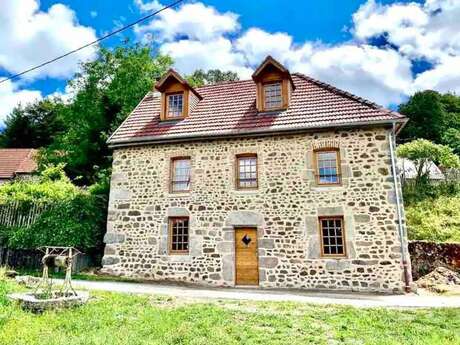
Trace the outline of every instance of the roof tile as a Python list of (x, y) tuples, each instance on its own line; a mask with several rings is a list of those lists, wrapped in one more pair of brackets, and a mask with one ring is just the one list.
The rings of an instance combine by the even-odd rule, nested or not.
[(203, 98), (196, 106), (187, 118), (177, 121), (160, 121), (160, 98), (158, 94), (148, 93), (126, 120), (114, 133), (108, 141), (110, 145), (121, 145), (125, 143), (136, 142), (187, 138), (209, 136), (250, 134), (254, 133), (329, 127), (386, 121), (405, 121), (402, 115), (383, 108), (373, 103), (301, 74), (295, 73), (292, 77), (295, 87), (291, 97), (289, 108), (283, 111), (267, 113), (258, 113), (256, 107), (256, 87), (254, 81), (248, 80), (223, 83), (201, 87), (196, 89)]
[(13, 178), (16, 174), (27, 173), (31, 173), (37, 169), (37, 165), (34, 159), (36, 153), (36, 149), (24, 148), (19, 149), (0, 149), (0, 178)]

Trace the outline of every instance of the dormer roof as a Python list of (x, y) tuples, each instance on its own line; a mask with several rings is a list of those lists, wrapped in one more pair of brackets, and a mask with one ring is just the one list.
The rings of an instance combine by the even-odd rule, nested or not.
[(193, 92), (198, 98), (201, 101), (202, 97), (184, 78), (177, 72), (173, 69), (169, 69), (155, 85), (155, 89), (159, 91), (160, 92), (164, 92), (167, 85), (170, 80), (173, 79), (181, 84), (186, 88)]
[(256, 83), (262, 75), (265, 70), (271, 67), (277, 70), (285, 77), (290, 80), (293, 87), (295, 87), (290, 73), (288, 69), (283, 65), (271, 56), (269, 54), (264, 60), (258, 67), (254, 72), (252, 75), (252, 78)]

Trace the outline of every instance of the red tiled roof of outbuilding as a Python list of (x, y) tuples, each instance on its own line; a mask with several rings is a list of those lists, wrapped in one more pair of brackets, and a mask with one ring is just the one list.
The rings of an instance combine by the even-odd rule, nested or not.
[(6, 179), (13, 178), (17, 174), (28, 174), (33, 172), (37, 169), (37, 165), (34, 157), (36, 154), (37, 150), (29, 148), (14, 148), (10, 149), (0, 149), (0, 178)]
[(160, 94), (148, 93), (119, 128), (113, 133), (108, 142), (110, 146), (119, 146), (135, 143), (191, 139), (207, 137), (237, 136), (242, 135), (336, 127), (364, 125), (369, 124), (399, 122), (404, 123), (407, 119), (401, 115), (327, 84), (301, 74), (293, 73), (292, 78), (295, 88), (292, 94), (289, 106), (286, 110), (274, 112), (258, 113), (256, 107), (256, 85), (253, 80), (227, 82), (196, 88), (202, 98), (187, 117), (178, 121), (160, 121)]

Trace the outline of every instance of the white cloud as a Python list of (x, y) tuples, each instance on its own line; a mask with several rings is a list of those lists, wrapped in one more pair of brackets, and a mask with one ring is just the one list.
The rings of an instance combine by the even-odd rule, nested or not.
[(94, 11), (90, 11), (90, 16), (93, 18), (97, 17), (98, 13), (99, 12), (92, 10)]
[(175, 60), (175, 67), (182, 73), (189, 74), (199, 68), (206, 70), (213, 69), (217, 69), (230, 70), (238, 73), (241, 78), (249, 78), (253, 70), (245, 66), (244, 56), (233, 51), (232, 41), (222, 37), (214, 40), (205, 42), (193, 40), (184, 40), (173, 42), (167, 42), (161, 46), (160, 51), (164, 54), (170, 55)]
[[(221, 14), (212, 7), (199, 3), (192, 3), (181, 6), (178, 10), (168, 9), (160, 13), (149, 24), (136, 27), (136, 32), (141, 35), (149, 31), (154, 31), (158, 35), (157, 39), (164, 41), (169, 41), (186, 36), (190, 39), (195, 40), (212, 40), (226, 33), (233, 32), (239, 28), (238, 17), (235, 13), (228, 12)], [(141, 3), (141, 9), (157, 6), (158, 2), (154, 1), (146, 4), (141, 1), (136, 1), (137, 4)]]
[(449, 56), (460, 55), (460, 0), (428, 0), (423, 4), (414, 3), (381, 5), (373, 0), (368, 0), (353, 16), (354, 28), (353, 32), (357, 38), (365, 41), (378, 36), (385, 36), (390, 43), (396, 46), (401, 53), (411, 58), (424, 58), (437, 63)]
[[(0, 32), (2, 33), (0, 41), (0, 67), (12, 73), (17, 73), (55, 57), (96, 39), (95, 31), (91, 28), (79, 25), (74, 12), (67, 6), (60, 4), (55, 4), (50, 7), (47, 12), (39, 11), (39, 0), (16, 0), (14, 1), (0, 1)], [(92, 59), (95, 55), (95, 49), (89, 47), (49, 65), (27, 74), (23, 78), (28, 79), (46, 76), (60, 78), (70, 77), (76, 70), (80, 60)]]
[[(153, 20), (147, 25), (136, 30), (141, 35), (151, 34), (154, 40), (160, 40), (160, 51), (171, 56), (175, 62), (175, 67), (182, 73), (188, 74), (199, 68), (207, 70), (216, 68), (235, 71), (243, 78), (249, 78), (253, 70), (267, 55), (271, 55), (289, 68), (293, 72), (302, 72), (384, 105), (400, 102), (412, 81), (410, 61), (394, 50), (373, 47), (365, 44), (355, 45), (349, 43), (336, 46), (327, 46), (318, 42), (304, 42), (297, 45), (288, 33), (270, 33), (255, 27), (239, 33), (238, 17), (232, 13), (219, 13), (213, 8), (199, 3), (185, 5), (174, 10), (170, 9), (158, 18)], [(144, 7), (151, 3), (142, 3)]]
[(2, 124), (8, 115), (13, 109), (16, 106), (20, 103), (26, 106), (26, 104), (42, 98), (41, 92), (36, 90), (18, 90), (17, 86), (10, 81), (7, 81), (0, 84), (0, 124)]
[(142, 0), (135, 0), (135, 3), (138, 8), (143, 12), (152, 12), (160, 10), (163, 7), (158, 0), (156, 0), (149, 2), (146, 3)]
[(372, 46), (364, 45), (359, 46), (348, 44), (334, 47), (318, 47), (305, 62), (294, 64), (290, 69), (302, 72), (323, 81), (328, 82), (337, 87), (378, 103), (386, 105), (402, 102), (405, 91), (410, 87), (412, 80), (410, 61), (393, 50), (376, 48)]
[(412, 87), (412, 91), (428, 89), (436, 90), (440, 92), (454, 92), (460, 95), (460, 55), (455, 57), (449, 57), (436, 66), (432, 69), (419, 74), (416, 78)]

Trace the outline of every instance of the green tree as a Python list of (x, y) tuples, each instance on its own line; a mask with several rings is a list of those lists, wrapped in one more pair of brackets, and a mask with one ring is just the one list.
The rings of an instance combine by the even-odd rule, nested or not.
[(415, 93), (406, 103), (399, 105), (399, 112), (407, 116), (410, 120), (400, 134), (398, 140), (403, 143), (414, 139), (423, 138), (434, 142), (435, 143), (447, 145), (454, 149), (456, 153), (460, 153), (458, 142), (456, 140), (457, 134), (460, 129), (460, 97), (453, 94), (441, 94), (435, 91), (428, 90)]
[(5, 122), (5, 128), (0, 137), (0, 147), (13, 148), (38, 148), (46, 146), (50, 144), (54, 137), (65, 130), (65, 125), (63, 120), (60, 116), (60, 112), (63, 107), (62, 101), (58, 98), (41, 100), (25, 106), (19, 105), (13, 109), (12, 113), (7, 118)]
[(67, 174), (81, 184), (90, 184), (96, 182), (98, 170), (110, 167), (111, 154), (106, 145), (107, 138), (121, 123), (153, 86), (154, 82), (160, 78), (172, 64), (171, 58), (161, 55), (153, 56), (150, 47), (138, 45), (131, 46), (127, 44), (112, 51), (107, 49), (101, 49), (96, 60), (81, 64), (81, 70), (70, 83), (70, 87), (75, 91), (73, 100), (61, 110), (61, 115), (68, 128), (65, 132), (57, 136), (51, 145), (40, 152), (40, 165), (64, 163)]
[(422, 181), (426, 181), (429, 173), (428, 165), (432, 162), (434, 162), (445, 168), (460, 168), (460, 160), (458, 156), (454, 154), (452, 149), (447, 146), (436, 144), (424, 139), (419, 139), (408, 143), (398, 146), (397, 151), (397, 155), (402, 158), (407, 158), (414, 162), (417, 172), (414, 184), (419, 185)]
[(399, 106), (399, 112), (409, 118), (409, 121), (399, 135), (399, 141), (404, 142), (420, 138), (424, 138), (436, 143), (440, 143), (442, 133), (446, 125), (446, 115), (441, 100), (441, 95), (437, 92), (429, 90), (415, 93), (407, 102)]
[(187, 81), (189, 82), (191, 86), (196, 87), (207, 85), (215, 84), (220, 82), (229, 81), (235, 81), (239, 80), (237, 73), (230, 71), (222, 71), (218, 69), (213, 69), (206, 72), (201, 69), (197, 69), (192, 75), (186, 76)]
[(460, 155), (460, 130), (455, 128), (449, 128), (444, 134), (442, 137), (442, 142), (446, 145), (452, 148), (454, 152), (458, 155)]

